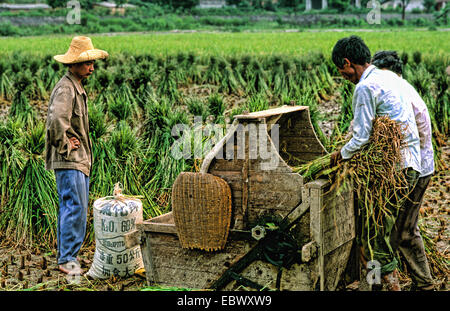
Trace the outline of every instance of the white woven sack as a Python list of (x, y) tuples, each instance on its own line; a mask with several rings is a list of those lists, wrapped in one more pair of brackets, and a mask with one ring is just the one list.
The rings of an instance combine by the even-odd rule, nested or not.
[(141, 200), (134, 198), (125, 197), (115, 191), (115, 196), (111, 197), (101, 198), (95, 201), (93, 209), (95, 239), (96, 247), (93, 262), (87, 274), (91, 277), (97, 279), (106, 279), (113, 276), (118, 277), (128, 277), (134, 274), (137, 269), (143, 268), (143, 264), (141, 252), (139, 244), (130, 248), (126, 248), (124, 238), (124, 234), (128, 233), (136, 229), (136, 223), (142, 222), (143, 217)]

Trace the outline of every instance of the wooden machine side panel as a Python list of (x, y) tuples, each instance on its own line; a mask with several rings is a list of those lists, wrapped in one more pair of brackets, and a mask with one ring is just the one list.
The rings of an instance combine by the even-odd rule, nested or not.
[(228, 240), (224, 249), (220, 251), (208, 252), (199, 250), (183, 249), (176, 235), (143, 231), (147, 245), (147, 250), (151, 250), (151, 259), (155, 273), (146, 279), (150, 283), (167, 286), (184, 287), (195, 289), (202, 289), (209, 288), (228, 268), (242, 257), (253, 247), (256, 242), (250, 241), (244, 241)]
[(282, 217), (286, 216), (290, 211), (300, 203), (302, 198), (301, 193), (301, 189), (303, 185), (303, 179), (298, 173), (281, 173), (269, 171), (260, 171), (258, 172), (251, 172), (249, 176), (248, 212), (247, 219), (250, 225), (256, 222), (262, 215), (276, 215)]
[[(298, 205), (301, 200), (301, 188), (303, 184), (303, 179), (298, 173), (293, 173), (291, 168), (285, 163), (278, 153), (268, 133), (264, 131), (263, 135), (268, 145), (264, 146), (266, 154), (264, 159), (260, 157), (260, 153), (256, 152), (257, 158), (252, 158), (250, 149), (255, 146), (249, 145), (248, 133), (245, 133), (245, 144), (243, 150), (236, 145), (238, 141), (237, 134), (229, 137), (229, 141), (233, 141), (235, 145), (224, 143), (217, 154), (227, 155), (227, 148), (234, 147), (234, 159), (213, 158), (208, 169), (208, 173), (215, 175), (225, 180), (230, 186), (232, 194), (232, 201), (233, 211), (231, 228), (236, 229), (248, 229), (249, 224), (254, 223), (261, 215), (268, 214), (276, 214), (284, 217), (289, 211)], [(237, 154), (244, 155), (244, 159), (237, 158)]]
[(334, 190), (330, 192), (330, 186), (328, 182), (324, 180), (316, 180), (305, 185), (306, 191), (309, 197), (311, 218), (310, 228), (312, 237), (319, 247), (318, 258), (318, 269), (320, 277), (320, 286), (321, 290), (335, 290), (339, 280), (346, 267), (350, 254), (352, 243), (355, 237), (355, 223), (353, 203), (353, 192), (352, 188), (339, 194)]
[(307, 109), (283, 115), (278, 121), (280, 135), (280, 145), (279, 152), (282, 158), (291, 166), (296, 166), (303, 164), (326, 154), (327, 152), (318, 138), (314, 130), (309, 114), (309, 109)]
[(327, 186), (322, 191), (324, 197), (321, 215), (322, 215), (323, 231), (324, 253), (327, 254), (354, 238), (356, 234), (355, 231), (355, 223), (353, 203), (353, 190), (345, 191), (339, 194), (335, 191), (330, 191), (329, 186)]
[[(317, 279), (317, 274), (315, 270), (315, 262), (310, 263), (296, 264), (292, 265), (289, 270), (283, 268), (280, 281), (280, 290), (299, 291), (310, 291), (314, 290)], [(263, 286), (269, 290), (276, 290), (276, 284), (278, 271), (277, 267), (269, 263), (257, 260), (244, 269), (241, 273), (242, 276)], [(234, 291), (242, 288), (236, 281), (232, 281), (222, 290), (229, 291)], [(245, 288), (245, 290), (252, 290), (252, 288)]]

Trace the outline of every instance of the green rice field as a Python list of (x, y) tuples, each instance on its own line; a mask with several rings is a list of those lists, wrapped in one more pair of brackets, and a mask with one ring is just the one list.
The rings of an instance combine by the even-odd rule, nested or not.
[[(383, 49), (390, 49), (409, 52), (417, 50), (430, 55), (447, 55), (450, 50), (450, 32), (446, 31), (374, 31), (370, 32), (352, 31), (300, 32), (295, 33), (275, 32), (241, 33), (163, 33), (112, 35), (92, 35), (94, 46), (106, 50), (112, 54), (120, 52), (126, 52), (132, 54), (171, 54), (183, 51), (191, 51), (202, 54), (225, 55), (251, 54), (256, 55), (282, 54), (289, 55), (301, 55), (316, 51), (320, 51), (326, 54), (330, 53), (336, 41), (343, 37), (355, 34), (361, 36), (373, 52)], [(16, 51), (23, 51), (41, 55), (46, 54), (64, 53), (70, 43), (72, 36), (47, 36), (43, 37), (0, 38), (0, 53), (8, 53)]]

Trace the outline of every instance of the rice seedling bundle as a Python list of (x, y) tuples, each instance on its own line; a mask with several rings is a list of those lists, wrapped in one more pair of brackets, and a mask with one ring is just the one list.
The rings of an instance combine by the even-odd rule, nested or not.
[(220, 94), (216, 93), (211, 95), (208, 99), (208, 109), (209, 113), (215, 117), (217, 121), (217, 119), (222, 119), (226, 106), (223, 98)]
[(250, 63), (251, 68), (250, 79), (248, 80), (247, 89), (248, 94), (263, 93), (270, 95), (270, 89), (268, 85), (267, 84), (268, 79), (267, 78), (267, 74), (264, 69), (260, 62), (257, 60), (253, 60), (251, 64)]
[(361, 239), (367, 243), (368, 251), (373, 259), (373, 248), (372, 241), (376, 236), (381, 234), (391, 221), (396, 218), (398, 209), (404, 201), (409, 192), (407, 180), (401, 168), (402, 160), (401, 150), (404, 145), (404, 130), (399, 124), (385, 116), (375, 118), (371, 136), (369, 142), (362, 147), (360, 151), (347, 161), (342, 161), (332, 168), (330, 164), (330, 154), (294, 169), (294, 171), (303, 175), (307, 181), (321, 177), (329, 179), (332, 183), (331, 190), (337, 190), (338, 194), (352, 186), (358, 199), (358, 205), (362, 223)]
[(45, 124), (42, 122), (35, 124), (29, 124), (25, 133), (21, 148), (26, 156), (26, 161), (23, 167), (20, 171), (12, 187), (11, 195), (4, 209), (4, 214), (0, 221), (0, 228), (5, 234), (5, 238), (12, 242), (30, 245), (34, 242), (42, 243), (53, 247), (56, 240), (56, 226), (58, 201), (56, 191), (56, 182), (53, 174), (45, 169), (45, 165), (42, 155), (45, 145)]
[(220, 59), (219, 62), (218, 66), (219, 70), (223, 73), (222, 75), (222, 79), (221, 79), (218, 91), (222, 93), (229, 94), (233, 93), (238, 91), (239, 84), (234, 75), (234, 73), (230, 66), (225, 59)]
[(5, 122), (1, 122), (0, 125), (0, 215), (2, 212), (4, 207), (7, 203), (12, 191), (12, 186), (17, 179), (25, 161), (23, 156), (18, 147), (19, 144), (22, 138), (22, 129), (24, 125), (21, 119), (9, 119)]
[(204, 75), (204, 83), (216, 85), (219, 85), (223, 77), (223, 73), (220, 71), (219, 67), (219, 63), (221, 59), (215, 56), (211, 56), (209, 60), (209, 63)]
[(177, 101), (180, 95), (178, 89), (176, 77), (176, 66), (171, 63), (167, 63), (161, 70), (159, 83), (157, 87), (157, 91), (160, 96), (164, 96), (173, 101)]
[(186, 69), (187, 83), (196, 84), (200, 84), (202, 80), (202, 71), (199, 64), (197, 63), (198, 61), (198, 57), (194, 53), (190, 52), (187, 57), (186, 61), (185, 62)]
[[(0, 97), (2, 97), (6, 99), (10, 99), (12, 97), (13, 93), (13, 84), (10, 79), (7, 73), (4, 69), (0, 68)], [(1, 67), (1, 62), (0, 65)]]

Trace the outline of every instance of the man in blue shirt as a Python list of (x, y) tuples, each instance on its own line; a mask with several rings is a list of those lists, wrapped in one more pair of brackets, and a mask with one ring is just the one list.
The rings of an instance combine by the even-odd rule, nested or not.
[[(385, 70), (381, 70), (370, 64), (371, 58), (370, 51), (362, 39), (356, 36), (351, 36), (339, 40), (334, 47), (332, 53), (332, 59), (338, 70), (343, 77), (356, 85), (352, 102), (352, 108), (354, 117), (352, 137), (348, 143), (331, 155), (331, 165), (335, 165), (339, 161), (349, 159), (368, 143), (372, 130), (372, 123), (376, 116), (387, 116), (391, 119), (400, 123), (406, 128), (404, 147), (402, 151), (403, 162), (402, 167), (411, 189), (416, 183), (421, 169), (420, 142), (412, 106), (407, 101), (408, 96), (404, 92), (404, 88), (401, 80), (395, 73)], [(390, 235), (392, 228), (384, 228), (384, 236), (377, 235), (373, 243), (376, 247), (372, 259), (366, 252), (368, 247), (363, 247), (363, 252), (367, 260), (376, 260), (380, 263), (383, 280), (390, 290), (400, 290), (397, 276), (395, 252), (389, 242)], [(360, 237), (363, 245), (369, 242)]]

